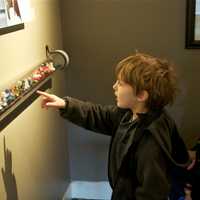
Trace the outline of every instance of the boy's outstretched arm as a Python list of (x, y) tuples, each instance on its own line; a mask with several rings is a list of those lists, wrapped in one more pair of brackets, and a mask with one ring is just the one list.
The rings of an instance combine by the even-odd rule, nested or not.
[(103, 106), (98, 104), (94, 104), (89, 102), (85, 102), (71, 97), (66, 97), (62, 98), (58, 97), (55, 95), (40, 91), (37, 91), (38, 94), (42, 96), (42, 102), (41, 104), (42, 108), (47, 108), (47, 109), (51, 107), (59, 109), (60, 113), (62, 117), (67, 119), (73, 123), (82, 127), (89, 130), (101, 133), (108, 135), (111, 135), (115, 127), (117, 126), (121, 119), (123, 115), (127, 110), (118, 108), (117, 106)]

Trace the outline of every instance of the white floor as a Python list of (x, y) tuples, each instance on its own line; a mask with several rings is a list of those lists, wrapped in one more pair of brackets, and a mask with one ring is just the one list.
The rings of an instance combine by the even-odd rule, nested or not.
[(74, 198), (87, 199), (91, 199), (106, 200), (111, 199), (111, 193), (112, 191), (108, 182), (104, 181), (99, 182), (95, 182), (77, 181), (72, 181), (70, 185), (65, 194), (63, 198), (63, 200), (66, 200)]

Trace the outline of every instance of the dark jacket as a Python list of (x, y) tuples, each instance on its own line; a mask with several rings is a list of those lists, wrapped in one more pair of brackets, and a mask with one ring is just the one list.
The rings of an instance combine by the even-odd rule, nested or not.
[[(104, 106), (81, 101), (70, 97), (65, 97), (66, 106), (64, 109), (60, 109), (60, 115), (73, 123), (86, 129), (105, 134), (111, 136), (111, 140), (109, 148), (108, 173), (109, 182), (113, 190), (112, 196), (112, 200), (167, 200), (170, 189), (170, 169), (174, 166), (184, 167), (187, 165), (188, 157), (187, 150), (183, 142), (178, 133), (175, 123), (164, 110), (149, 112), (146, 114), (140, 114), (137, 124), (132, 125), (128, 120), (131, 119), (132, 111), (128, 109), (122, 109), (116, 106)], [(113, 149), (118, 149), (121, 151), (113, 151)]]

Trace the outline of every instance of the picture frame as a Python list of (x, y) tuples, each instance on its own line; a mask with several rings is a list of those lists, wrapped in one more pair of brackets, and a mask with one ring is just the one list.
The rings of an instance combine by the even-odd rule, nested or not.
[(19, 30), (24, 29), (24, 24), (21, 15), (21, 13), (19, 5), (18, 0), (0, 0), (0, 35), (9, 33), (15, 31)]
[(187, 0), (186, 9), (186, 37), (185, 48), (188, 49), (200, 49), (200, 0)]

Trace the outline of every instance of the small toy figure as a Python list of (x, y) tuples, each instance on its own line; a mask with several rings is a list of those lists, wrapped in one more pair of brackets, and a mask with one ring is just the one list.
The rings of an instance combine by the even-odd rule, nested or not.
[(45, 78), (47, 74), (45, 71), (45, 66), (40, 66), (38, 70), (41, 76), (41, 79)]
[(48, 64), (49, 68), (51, 71), (52, 72), (56, 70), (54, 66), (53, 62), (49, 62)]
[(45, 62), (47, 63), (43, 63), (40, 68), (41, 68), (41, 72), (42, 71), (46, 74), (51, 74), (54, 70), (55, 72), (55, 69), (52, 62)]
[(44, 79), (50, 72), (49, 69), (49, 67), (44, 64), (42, 64), (39, 68), (40, 73)]
[(30, 87), (33, 85), (33, 81), (31, 77), (30, 76), (27, 78), (29, 83)]
[(4, 102), (0, 101), (0, 111), (1, 113), (4, 109), (3, 103)]
[(41, 66), (39, 68), (40, 74), (44, 77), (48, 76), (50, 74), (54, 71), (55, 71), (55, 67), (54, 69), (53, 64), (52, 62), (48, 62), (41, 64)]
[(17, 82), (16, 85), (16, 89), (19, 95), (21, 95), (23, 92), (23, 84), (21, 80)]
[(22, 82), (22, 87), (23, 91), (25, 91), (29, 89), (30, 87), (29, 80), (27, 79), (23, 79)]
[(32, 79), (34, 83), (35, 83), (39, 82), (42, 78), (42, 75), (41, 75), (39, 70), (38, 69), (34, 71), (32, 75)]
[(2, 106), (5, 107), (8, 105), (6, 96), (7, 96), (4, 90), (2, 93), (1, 91), (1, 96)]
[(4, 96), (6, 99), (7, 104), (9, 104), (13, 101), (15, 100), (15, 96), (14, 95), (11, 91), (10, 89), (6, 89), (4, 93)]
[(16, 85), (12, 87), (11, 90), (11, 91), (15, 97), (18, 97), (20, 95), (20, 91), (18, 89)]

